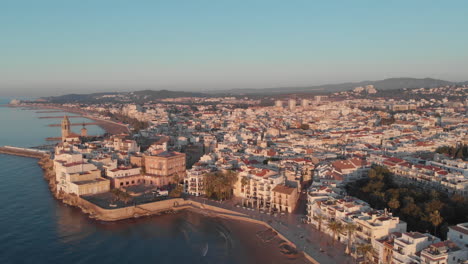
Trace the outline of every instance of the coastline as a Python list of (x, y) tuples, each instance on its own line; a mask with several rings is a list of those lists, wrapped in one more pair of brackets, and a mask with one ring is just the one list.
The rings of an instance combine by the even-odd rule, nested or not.
[[(335, 258), (318, 250), (318, 246), (314, 249), (308, 248), (307, 253), (304, 245), (305, 241), (299, 240), (293, 236), (289, 230), (284, 230), (283, 226), (276, 228), (271, 225), (264, 219), (254, 217), (229, 209), (224, 209), (215, 205), (209, 205), (195, 199), (185, 200), (181, 198), (175, 199), (171, 199), (144, 204), (134, 205), (118, 208), (105, 209), (92, 202), (85, 197), (81, 197), (72, 194), (58, 193), (55, 178), (55, 173), (53, 169), (53, 162), (50, 156), (48, 156), (40, 159), (38, 163), (42, 169), (44, 174), (44, 178), (48, 183), (52, 196), (63, 203), (78, 208), (91, 219), (98, 221), (109, 222), (155, 216), (156, 215), (175, 214), (184, 211), (191, 211), (198, 214), (219, 219), (226, 221), (232, 221), (244, 226), (254, 225), (275, 233), (275, 237), (281, 242), (274, 247), (269, 249), (267, 254), (274, 252), (295, 260), (297, 259), (306, 260), (305, 262), (290, 262), (293, 263), (319, 263), (315, 258), (319, 259), (323, 263), (337, 262)], [(99, 120), (93, 117), (89, 117), (84, 113), (75, 109), (62, 108), (58, 107), (43, 106), (41, 109), (53, 109), (73, 113), (77, 113), (86, 118), (95, 120)], [(113, 127), (117, 126), (128, 131), (128, 127), (111, 121), (104, 120), (100, 120), (104, 123), (111, 123)], [(258, 244), (253, 247), (261, 247), (265, 245), (256, 243)], [(269, 260), (268, 263), (276, 263)], [(34, 107), (33, 111), (39, 107)], [(114, 129), (112, 132), (117, 133)]]
[(259, 233), (264, 232), (270, 232), (271, 234), (268, 241), (261, 239), (263, 243), (256, 241), (255, 243), (248, 239), (243, 239), (243, 242), (256, 249), (250, 252), (255, 255), (255, 258), (262, 262), (275, 263), (283, 263), (281, 262), (276, 262), (280, 256), (287, 259), (289, 263), (320, 263), (304, 252), (298, 250), (294, 243), (290, 241), (267, 223), (259, 220), (252, 219), (244, 214), (190, 200), (186, 200), (178, 198), (138, 205), (114, 209), (104, 209), (78, 196), (62, 193), (58, 193), (55, 178), (55, 172), (53, 168), (53, 163), (49, 156), (44, 156), (37, 162), (43, 171), (43, 177), (47, 182), (53, 197), (65, 204), (78, 208), (92, 219), (99, 221), (109, 222), (142, 217), (148, 217), (165, 214), (172, 214), (187, 210), (204, 216), (211, 217), (230, 222), (230, 226), (235, 226), (236, 232), (243, 233), (247, 236), (251, 236), (252, 232), (245, 231), (245, 229), (254, 230), (258, 239), (260, 239)]
[(51, 110), (49, 109), (58, 110), (65, 112), (78, 114), (85, 118), (95, 121), (97, 123), (96, 125), (103, 129), (106, 133), (114, 135), (115, 134), (130, 133), (129, 129), (126, 125), (115, 122), (110, 120), (100, 119), (90, 115), (84, 111), (74, 108), (61, 107), (53, 105), (34, 105), (30, 106), (18, 105), (13, 105), (10, 104), (2, 106), (6, 107), (10, 107), (21, 108), (28, 107), (32, 109), (44, 109)]

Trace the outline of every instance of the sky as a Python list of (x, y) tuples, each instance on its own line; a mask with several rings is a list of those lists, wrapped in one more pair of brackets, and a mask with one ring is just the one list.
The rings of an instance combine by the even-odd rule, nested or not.
[(377, 80), (393, 77), (437, 78), (452, 81), (468, 81), (468, 1), (411, 0), (371, 1), (255, 0), (169, 0), (165, 1), (149, 0), (122, 1), (118, 0), (0, 0), (0, 96), (13, 95), (51, 95), (105, 91), (127, 91), (143, 89), (196, 90), (216, 90), (236, 88), (260, 88), (317, 85), (352, 81)]

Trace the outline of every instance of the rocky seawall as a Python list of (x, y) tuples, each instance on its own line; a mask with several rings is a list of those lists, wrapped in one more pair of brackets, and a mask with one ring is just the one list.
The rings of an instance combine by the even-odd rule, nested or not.
[[(74, 194), (68, 194), (61, 192), (57, 192), (57, 183), (55, 179), (55, 172), (53, 166), (53, 162), (49, 156), (45, 156), (40, 159), (38, 163), (43, 170), (45, 179), (48, 183), (52, 195), (57, 199), (68, 205), (78, 207), (91, 218), (103, 221), (117, 221), (132, 218), (136, 218), (148, 216), (174, 213), (183, 210), (188, 210), (208, 216), (221, 218), (264, 226), (268, 230), (272, 230), (281, 242), (280, 250), (285, 255), (296, 258), (299, 253), (296, 248), (295, 244), (280, 233), (267, 223), (253, 219), (244, 214), (190, 200), (185, 200), (181, 198), (172, 199), (114, 209), (104, 209)], [(307, 254), (303, 254), (306, 259), (313, 264), (318, 263), (316, 260)]]
[(171, 213), (180, 210), (185, 209), (188, 202), (183, 199), (172, 199), (150, 203), (130, 206), (121, 208), (107, 209), (102, 208), (74, 194), (68, 194), (57, 190), (57, 183), (52, 159), (48, 156), (44, 156), (37, 162), (42, 169), (44, 174), (44, 179), (48, 182), (49, 188), (53, 196), (57, 199), (68, 205), (77, 207), (81, 209), (83, 213), (87, 214), (91, 218), (104, 221), (114, 221), (133, 218)]

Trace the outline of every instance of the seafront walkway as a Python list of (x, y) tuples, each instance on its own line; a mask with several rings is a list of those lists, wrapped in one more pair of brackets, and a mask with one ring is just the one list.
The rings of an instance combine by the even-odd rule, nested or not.
[(303, 223), (303, 219), (304, 215), (297, 214), (271, 215), (263, 213), (255, 209), (250, 209), (241, 207), (237, 207), (235, 201), (229, 201), (219, 202), (200, 197), (189, 196), (189, 199), (201, 203), (225, 209), (243, 214), (247, 217), (256, 220), (264, 222), (273, 228), (279, 233), (291, 242), (295, 244), (296, 248), (306, 253), (320, 263), (354, 263), (353, 258), (345, 254), (345, 245), (338, 242), (333, 242), (333, 238), (317, 230), (311, 225)]

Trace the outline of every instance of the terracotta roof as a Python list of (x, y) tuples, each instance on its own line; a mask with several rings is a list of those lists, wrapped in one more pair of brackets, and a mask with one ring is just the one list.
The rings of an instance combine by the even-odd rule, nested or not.
[(350, 169), (354, 169), (355, 167), (352, 163), (346, 160), (339, 160), (332, 163), (333, 168), (334, 167), (338, 170), (340, 171)]
[(276, 192), (284, 194), (290, 195), (296, 191), (296, 188), (289, 187), (284, 185), (277, 185), (271, 190), (274, 192)]

